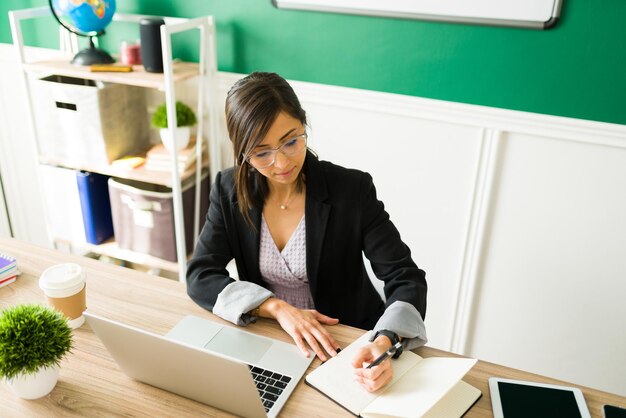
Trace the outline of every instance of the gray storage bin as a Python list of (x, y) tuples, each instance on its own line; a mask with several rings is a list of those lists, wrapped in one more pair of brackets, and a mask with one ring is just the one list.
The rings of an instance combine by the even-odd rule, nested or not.
[[(173, 211), (173, 198), (172, 189), (164, 186), (117, 178), (109, 178), (109, 190), (115, 238), (120, 248), (141, 252), (173, 262), (177, 261), (175, 233)], [(191, 252), (194, 244), (193, 229), (193, 218), (195, 194), (195, 175), (183, 182), (183, 212), (187, 253)], [(200, 230), (204, 224), (208, 207), (209, 191), (208, 172), (204, 172), (201, 184)]]
[(42, 156), (60, 158), (71, 163), (83, 164), (105, 164), (136, 151), (143, 151), (150, 146), (148, 119), (145, 89), (140, 87), (109, 83), (57, 75), (50, 75), (35, 82), (33, 90), (33, 105), (37, 115), (36, 122), (39, 135), (39, 148)]

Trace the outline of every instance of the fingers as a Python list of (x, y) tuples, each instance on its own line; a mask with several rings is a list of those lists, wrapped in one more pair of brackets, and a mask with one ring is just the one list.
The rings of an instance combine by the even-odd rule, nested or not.
[[(334, 356), (338, 353), (336, 351), (339, 345), (328, 331), (317, 321), (315, 324), (316, 337), (323, 345), (327, 352)], [(338, 322), (337, 319), (330, 318), (324, 315), (315, 312), (322, 317), (323, 317), (332, 322), (334, 321)]]
[(310, 353), (304, 342), (304, 340), (301, 336), (297, 335), (291, 335), (296, 345), (307, 358), (310, 356)]
[(317, 311), (311, 311), (315, 318), (315, 319), (321, 323), (329, 325), (335, 325), (339, 323), (339, 319), (330, 317), (320, 313)]
[(316, 355), (323, 361), (328, 360), (329, 356), (335, 356), (337, 353), (335, 348), (336, 344), (328, 332), (317, 322), (305, 322), (299, 324), (295, 327), (294, 334), (305, 340)]
[[(318, 324), (311, 329), (311, 333), (315, 338), (315, 343), (319, 346), (321, 344), (326, 353), (330, 354), (331, 357), (337, 355), (337, 351), (338, 345), (330, 334), (318, 323)], [(321, 353), (325, 356), (323, 357), (318, 355), (323, 361), (327, 360), (325, 353)], [(312, 347), (317, 354), (314, 347)]]
[[(284, 307), (277, 313), (276, 319), (287, 333), (291, 336), (298, 347), (307, 358), (309, 354), (308, 346), (322, 361), (326, 361), (330, 356), (336, 356), (338, 345), (333, 338), (324, 328), (317, 319), (320, 314), (315, 311), (307, 311), (298, 309), (289, 305)], [(333, 319), (322, 315), (326, 319), (331, 320)]]
[(367, 367), (364, 363), (370, 363), (374, 361), (374, 357), (371, 351), (367, 348), (363, 347), (358, 351), (356, 356), (352, 359), (352, 366), (357, 369)]
[(340, 322), (337, 318), (332, 318), (313, 310), (311, 312), (317, 321), (316, 328), (321, 334), (318, 339), (324, 346), (327, 352), (334, 356), (337, 354), (337, 349), (339, 348), (339, 344), (335, 341), (331, 334), (323, 327), (320, 324), (334, 325)]
[(386, 370), (391, 369), (387, 364), (383, 364), (371, 368), (367, 368), (368, 363), (366, 362), (362, 368), (355, 369), (355, 375), (363, 378), (367, 380), (376, 380), (380, 378), (380, 377)]
[(316, 355), (323, 361), (327, 361), (328, 358), (326, 352), (322, 350), (316, 339), (311, 333), (307, 332), (303, 336), (306, 341)]
[(373, 362), (378, 356), (384, 352), (384, 349), (374, 343), (370, 343), (360, 349), (357, 353), (352, 362), (352, 366), (354, 367), (355, 379), (358, 382), (369, 392), (374, 392), (390, 382), (393, 376), (393, 369), (391, 366), (391, 359), (387, 359), (377, 366), (368, 369), (367, 366)]
[(355, 380), (361, 384), (368, 392), (374, 392), (387, 384), (392, 380), (393, 374), (393, 370), (389, 363), (384, 363), (369, 369), (364, 368), (355, 370)]

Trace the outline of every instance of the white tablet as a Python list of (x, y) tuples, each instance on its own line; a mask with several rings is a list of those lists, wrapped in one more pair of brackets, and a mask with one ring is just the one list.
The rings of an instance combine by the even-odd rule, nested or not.
[(489, 386), (494, 418), (552, 418), (556, 417), (563, 418), (591, 418), (582, 391), (576, 388), (572, 387), (492, 377), (489, 381)]

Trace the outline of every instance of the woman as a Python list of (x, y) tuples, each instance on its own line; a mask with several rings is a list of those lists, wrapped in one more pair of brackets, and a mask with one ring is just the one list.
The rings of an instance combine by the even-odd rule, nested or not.
[[(309, 356), (308, 346), (324, 361), (337, 353), (338, 345), (323, 325), (345, 324), (375, 331), (372, 339), (353, 360), (356, 378), (367, 390), (374, 391), (391, 381), (392, 371), (389, 360), (369, 369), (365, 367), (397, 341), (401, 341), (404, 349), (412, 349), (427, 342), (423, 322), (426, 306), (426, 285), (424, 272), (418, 269), (379, 200), (370, 176), (360, 171), (347, 169), (320, 160), (307, 148), (306, 115), (290, 85), (282, 77), (272, 73), (253, 73), (235, 83), (228, 94), (225, 107), (228, 132), (233, 145), (235, 167), (219, 172), (211, 190), (209, 212), (187, 272), (188, 293), (195, 302), (219, 316), (236, 324), (245, 325), (259, 317), (274, 318), (293, 339), (304, 355)], [(368, 258), (377, 277), (384, 282), (386, 303), (382, 301), (368, 277), (363, 260), (363, 253)], [(234, 257), (240, 280), (236, 281), (230, 277), (225, 267)]]

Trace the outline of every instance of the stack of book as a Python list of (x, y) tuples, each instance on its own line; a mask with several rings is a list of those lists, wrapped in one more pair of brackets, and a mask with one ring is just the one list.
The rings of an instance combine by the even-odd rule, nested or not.
[(0, 287), (7, 285), (15, 281), (18, 274), (19, 273), (17, 269), (16, 260), (14, 257), (1, 253), (0, 254)]
[[(171, 171), (172, 167), (172, 155), (161, 143), (153, 147), (147, 152), (145, 166), (146, 170), (161, 171)], [(195, 141), (192, 140), (187, 147), (178, 151), (178, 169), (181, 174), (193, 166), (196, 160), (196, 148)], [(205, 154), (206, 150), (206, 142), (202, 141), (202, 153)]]

